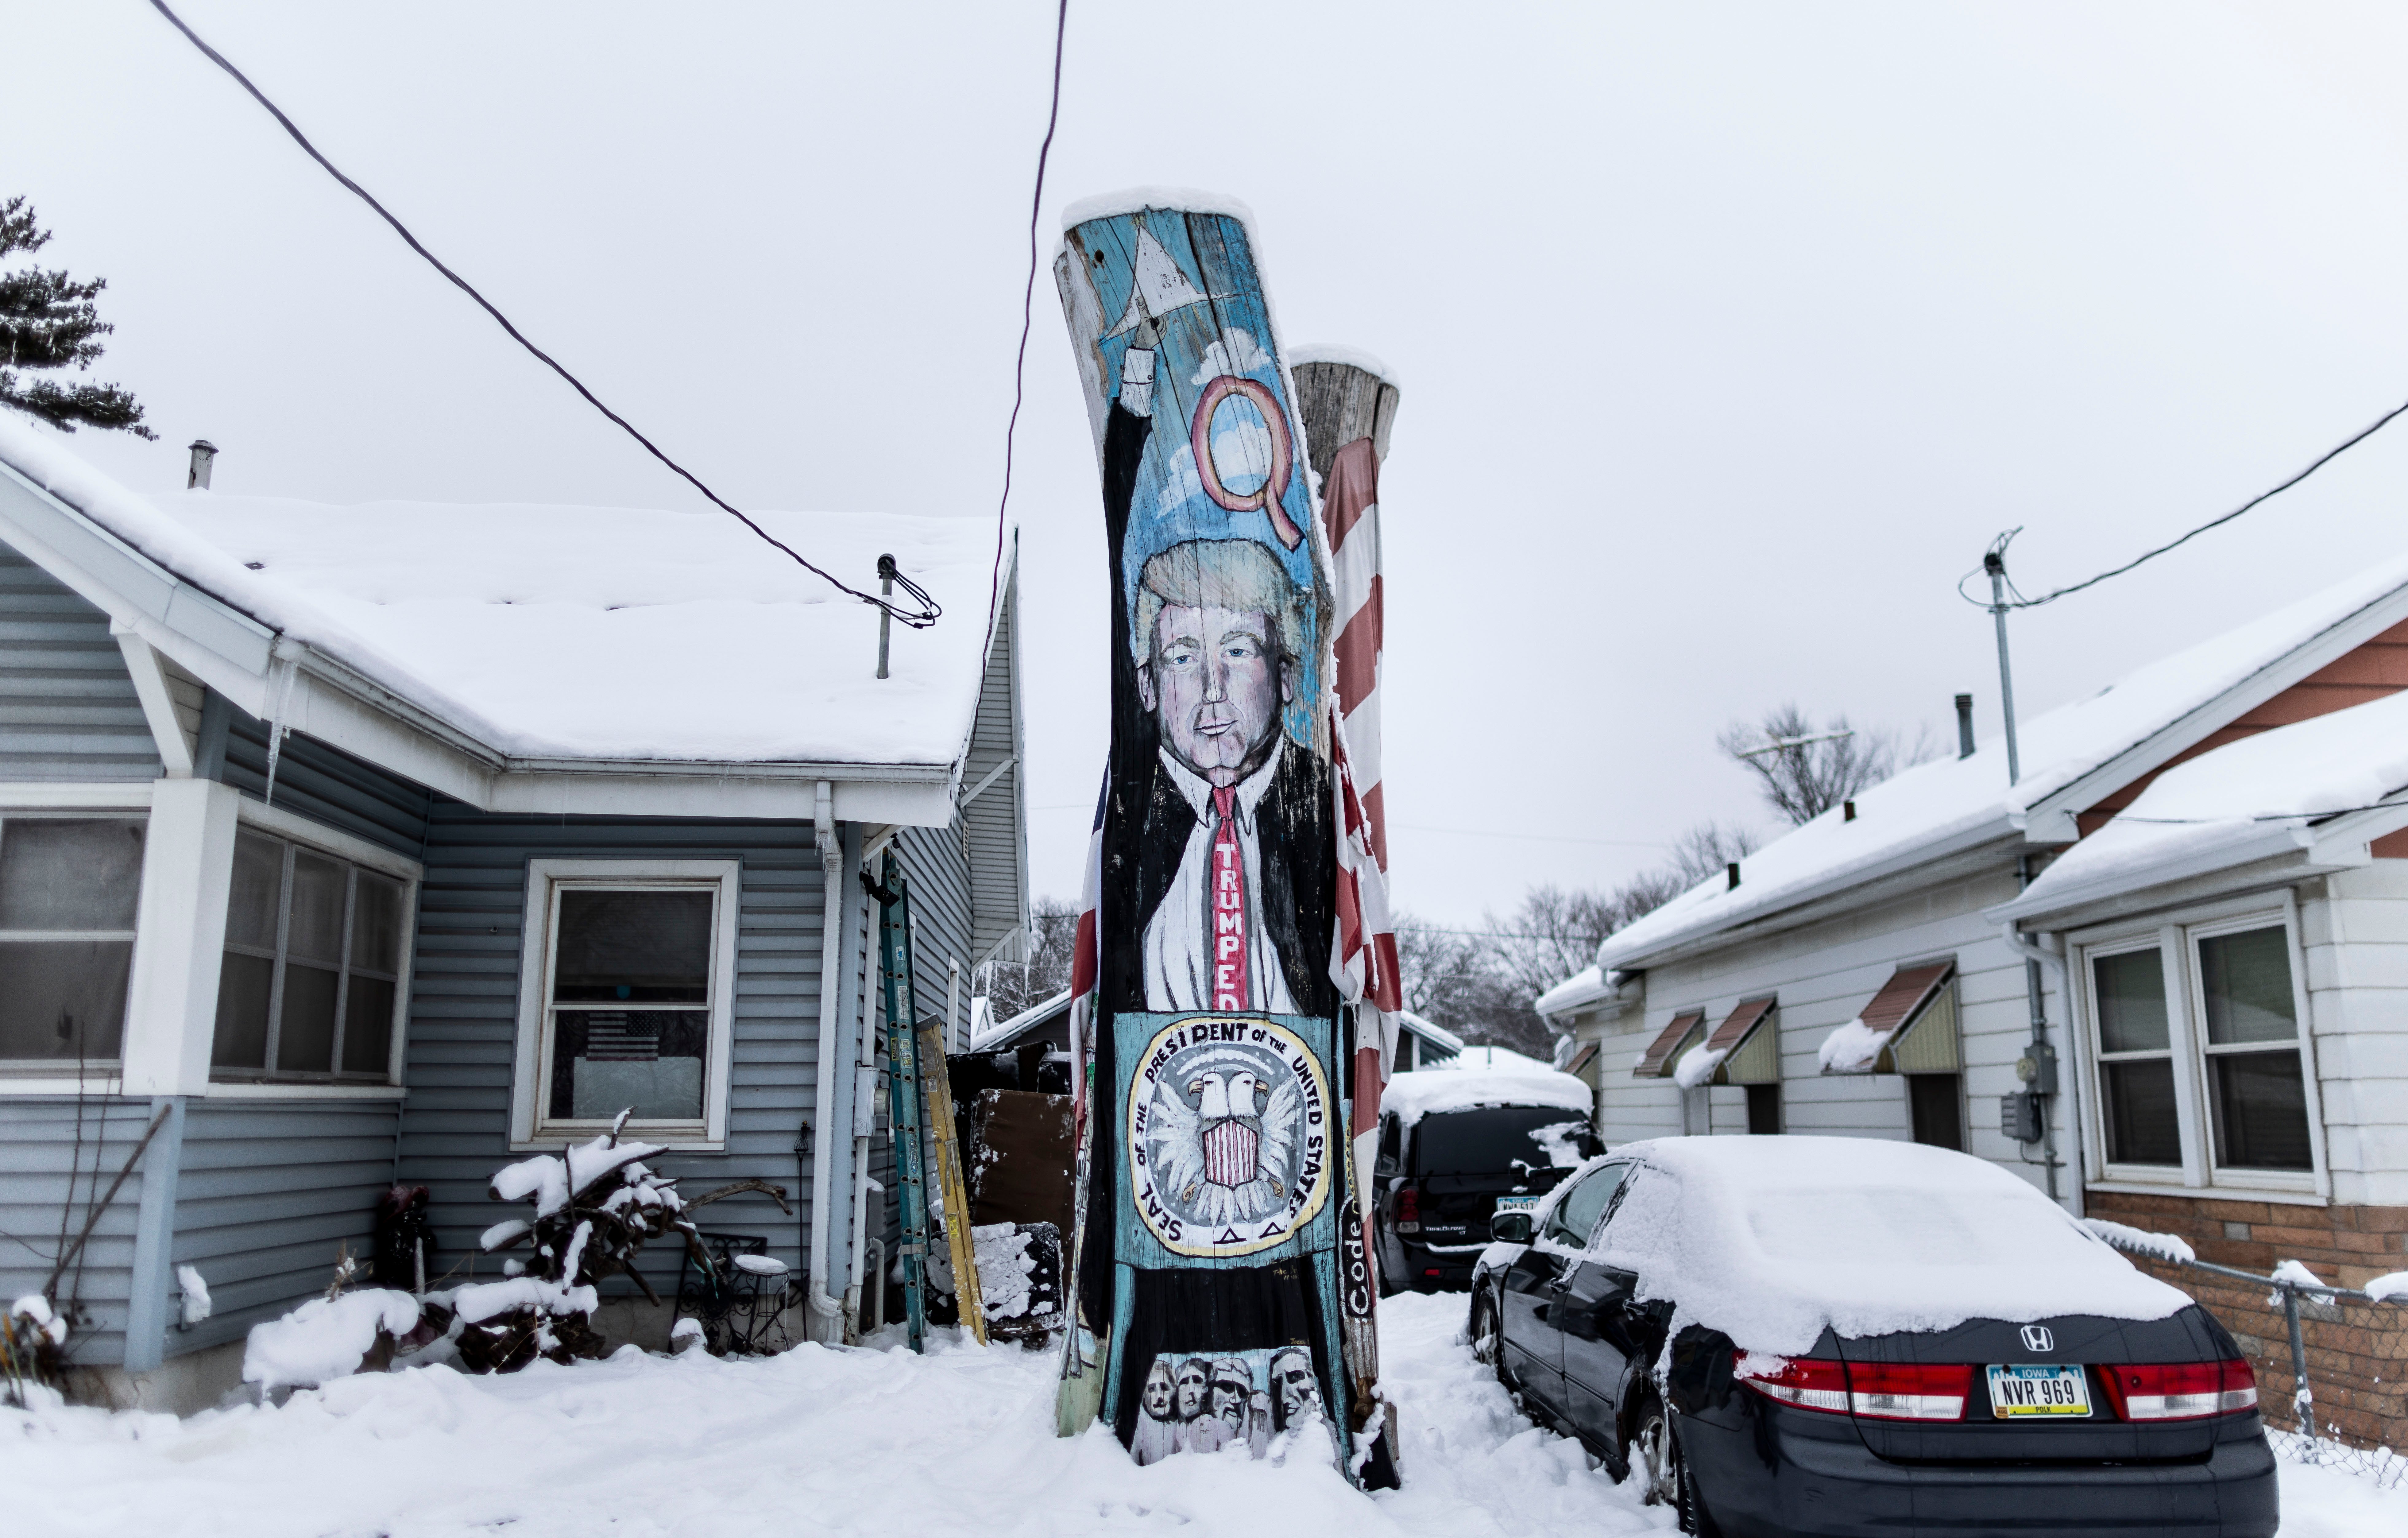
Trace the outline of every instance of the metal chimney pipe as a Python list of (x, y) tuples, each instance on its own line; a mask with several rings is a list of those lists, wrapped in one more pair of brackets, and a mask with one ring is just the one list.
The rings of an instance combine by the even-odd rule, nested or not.
[(1741, 867), (1738, 861), (1727, 863), (1727, 890), (1737, 889), (1741, 884)]
[(1960, 759), (1971, 756), (1975, 750), (1972, 721), (1973, 697), (1966, 692), (1955, 696)]
[(187, 489), (210, 489), (214, 457), (218, 452), (216, 446), (205, 439), (196, 438), (189, 447), (190, 453)]

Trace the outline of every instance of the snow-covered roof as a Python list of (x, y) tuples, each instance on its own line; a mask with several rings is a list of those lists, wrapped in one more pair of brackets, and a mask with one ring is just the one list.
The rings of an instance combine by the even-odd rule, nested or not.
[(2313, 846), (2319, 819), (2360, 811), (2408, 788), (2408, 693), (2401, 693), (2239, 740), (2164, 771), (2107, 825), (2059, 857), (2017, 898), (1991, 912), (2004, 918), (2051, 912), (2151, 884)]
[(1575, 973), (1540, 995), (1533, 1004), (1534, 1012), (1543, 1016), (1553, 1016), (1612, 997), (1624, 979), (1620, 973), (1609, 975), (1601, 966), (1592, 965)]
[[(2002, 740), (1987, 741), (1969, 757), (1926, 762), (1856, 795), (1853, 821), (1835, 809), (1793, 830), (1741, 862), (1742, 884), (1732, 889), (1720, 872), (1605, 940), (1597, 959), (1603, 968), (1631, 968), (1687, 944), (1870, 880), (2021, 832), (2030, 812), (2145, 743), (2161, 739), (2166, 757), (2188, 744), (2169, 735), (2179, 725), (2201, 737), (2215, 725), (2199, 718), (2204, 708), (2256, 680), (2270, 691), (2290, 680), (2272, 669), (2323, 665), (2315, 645), (2408, 618), (2408, 557), (2401, 557), (2138, 670), (2097, 694), (2021, 724), (2022, 782), (2007, 785)], [(2132, 779), (2164, 760), (2132, 763)]]
[(1561, 1109), (1587, 1115), (1594, 1111), (1595, 1098), (1589, 1086), (1570, 1074), (1558, 1072), (1523, 1057), (1529, 1067), (1497, 1068), (1448, 1065), (1394, 1073), (1381, 1094), (1382, 1110), (1395, 1112), (1407, 1126), (1428, 1114), (1489, 1106), (1523, 1106)]
[(893, 627), (890, 678), (876, 679), (878, 612), (798, 567), (720, 511), (514, 505), (466, 506), (394, 501), (351, 506), (204, 492), (137, 496), (71, 454), (43, 429), (0, 415), (0, 462), (158, 567), (501, 755), (526, 759), (951, 766), (965, 752), (985, 663), (997, 531), (991, 521), (862, 513), (759, 512), (767, 530), (857, 587), (873, 591), (876, 557), (886, 552), (946, 608), (929, 630)]
[(1401, 1028), (1447, 1051), (1460, 1054), (1465, 1048), (1465, 1042), (1459, 1035), (1411, 1011), (1398, 1011), (1398, 1018)]
[(983, 998), (974, 1000), (969, 1044), (971, 1051), (984, 1051), (1006, 1045), (1028, 1028), (1043, 1022), (1067, 1008), (1071, 998), (1070, 990), (1066, 988), (1054, 996), (999, 1023), (992, 1021), (991, 1015), (982, 1023), (979, 1006), (986, 1002)]
[(1793, 1355), (1812, 1350), (1826, 1327), (1845, 1337), (1947, 1329), (1977, 1317), (2021, 1322), (2076, 1314), (2141, 1320), (2167, 1317), (2192, 1302), (2186, 1294), (2143, 1273), (2026, 1182), (1985, 1160), (1951, 1151), (1890, 1140), (1782, 1136), (1666, 1138), (1619, 1144), (1611, 1158), (1638, 1158), (1643, 1166), (1599, 1240), (1606, 1263), (1637, 1273), (1639, 1296), (1674, 1301), (1673, 1332), (1691, 1320), (1729, 1335), (1742, 1349)]

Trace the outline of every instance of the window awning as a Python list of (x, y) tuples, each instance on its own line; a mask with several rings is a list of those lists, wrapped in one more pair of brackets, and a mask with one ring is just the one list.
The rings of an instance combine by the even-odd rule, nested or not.
[(1563, 1071), (1577, 1076), (1597, 1059), (1598, 1053), (1598, 1042), (1592, 1042), (1582, 1045), (1566, 1065)]
[(1831, 1032), (1818, 1053), (1824, 1073), (1869, 1073), (1897, 1071), (1891, 1053), (1901, 1033), (1915, 1025), (1954, 975), (1954, 961), (1949, 960), (1899, 968), (1866, 1005), (1856, 1019)]
[(1769, 997), (1741, 1001), (1704, 1042), (1704, 1050), (1718, 1056), (1711, 1082), (1717, 1084), (1778, 1083), (1780, 1078), (1777, 1043), (1773, 1036), (1758, 1030), (1773, 1013), (1778, 999)]
[(1643, 1079), (1665, 1078), (1681, 1050), (1702, 1027), (1704, 1016), (1703, 1012), (1692, 1011), (1678, 1014), (1651, 1043), (1633, 1071), (1633, 1077)]

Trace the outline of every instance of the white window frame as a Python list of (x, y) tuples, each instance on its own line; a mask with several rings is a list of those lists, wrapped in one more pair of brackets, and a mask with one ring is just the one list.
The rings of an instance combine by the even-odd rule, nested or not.
[(509, 1145), (512, 1151), (555, 1150), (566, 1142), (585, 1142), (608, 1128), (608, 1122), (559, 1121), (543, 1114), (552, 1045), (547, 1029), (559, 893), (576, 888), (715, 887), (710, 970), (707, 985), (708, 1043), (702, 1122), (629, 1123), (626, 1134), (679, 1151), (723, 1152), (726, 1146), (738, 941), (740, 915), (740, 861), (536, 857), (528, 862), (520, 953), (517, 1035)]
[[(2143, 922), (2105, 927), (2071, 935), (2073, 994), (2079, 1008), (2084, 1148), (2093, 1189), (2244, 1194), (2254, 1198), (2316, 1201), (2329, 1198), (2330, 1184), (2304, 956), (2295, 892), (2286, 890), (2191, 907)], [(2200, 973), (2199, 942), (2205, 938), (2280, 926), (2286, 935), (2313, 1169), (2300, 1171), (2222, 1168), (2216, 1165), (2208, 1081), (2203, 988)], [(2163, 966), (2182, 1164), (2178, 1167), (2110, 1163), (2106, 1157), (2103, 1079), (2093, 959), (2152, 946)], [(2251, 1043), (2262, 1052), (2275, 1043)]]
[[(106, 1057), (64, 1058), (0, 1058), (0, 1093), (50, 1092), (62, 1083), (93, 1093), (108, 1092), (120, 1078), (133, 1027), (135, 954), (138, 956), (140, 878), (137, 874), (136, 924), (122, 930), (0, 931), (0, 942), (59, 941), (129, 943), (130, 950), (127, 981), (126, 1013), (120, 1021), (119, 1053)], [(150, 818), (147, 803), (129, 807), (122, 795), (111, 795), (92, 805), (14, 794), (0, 794), (0, 833), (9, 821), (117, 821), (137, 823), (143, 826), (143, 869), (147, 872), (150, 852)]]
[[(219, 1078), (213, 1064), (215, 997), (222, 976), (211, 980), (208, 1042), (200, 1049), (200, 1062), (208, 1082), (198, 1092), (214, 1099), (405, 1099), (402, 1084), (407, 1057), (407, 1036), (414, 978), (416, 931), (423, 865), (362, 838), (280, 808), (245, 799), (237, 802), (236, 828), (263, 834), (400, 882), (403, 920), (395, 1003), (385, 1081), (380, 1084), (361, 1079)], [(220, 940), (215, 956), (222, 967), (225, 910), (231, 899), (230, 883), (219, 883), (215, 891)]]

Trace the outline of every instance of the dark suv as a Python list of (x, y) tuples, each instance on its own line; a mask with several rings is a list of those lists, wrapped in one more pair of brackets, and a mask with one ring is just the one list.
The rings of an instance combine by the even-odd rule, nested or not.
[(1413, 1119), (1391, 1110), (1383, 1114), (1374, 1178), (1378, 1193), (1376, 1234), (1383, 1289), (1431, 1292), (1469, 1287), (1476, 1259), (1491, 1240), (1490, 1222), (1501, 1200), (1515, 1206), (1549, 1192), (1581, 1162), (1603, 1151), (1587, 1114), (1558, 1106), (1495, 1104), (1430, 1112)]

